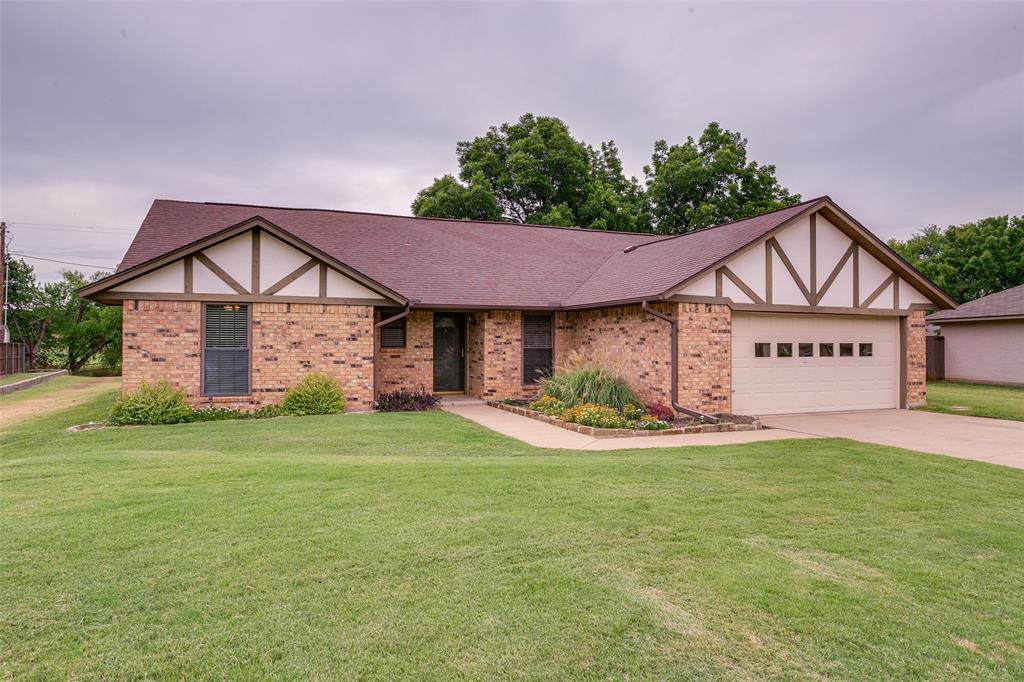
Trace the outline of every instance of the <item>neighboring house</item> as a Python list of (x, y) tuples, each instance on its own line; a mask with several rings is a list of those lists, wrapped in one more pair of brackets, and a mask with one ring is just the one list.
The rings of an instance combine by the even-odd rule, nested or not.
[(928, 325), (937, 325), (943, 338), (944, 366), (943, 375), (945, 379), (1016, 385), (1024, 385), (1024, 284), (965, 303), (952, 310), (943, 310), (927, 317)]
[(306, 372), (321, 371), (341, 381), (350, 409), (370, 409), (377, 392), (416, 388), (496, 399), (535, 395), (537, 379), (574, 350), (614, 357), (641, 399), (701, 411), (751, 414), (904, 407), (925, 401), (924, 310), (951, 308), (955, 303), (826, 196), (766, 214), (678, 236), (672, 236), (226, 204), (156, 200), (116, 273), (81, 290), (87, 298), (124, 307), (123, 388), (136, 389), (142, 380), (167, 379), (184, 390), (192, 404), (251, 408), (275, 401)]

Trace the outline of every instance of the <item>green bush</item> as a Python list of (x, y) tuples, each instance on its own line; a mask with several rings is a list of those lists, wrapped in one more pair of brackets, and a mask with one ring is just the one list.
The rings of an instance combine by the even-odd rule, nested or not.
[(339, 383), (333, 379), (319, 373), (312, 373), (306, 375), (299, 384), (287, 391), (281, 403), (281, 414), (291, 416), (317, 415), (341, 413), (345, 408), (345, 400)]
[(118, 425), (147, 424), (171, 424), (192, 421), (193, 411), (186, 401), (184, 393), (162, 379), (153, 385), (143, 381), (140, 390), (134, 393), (122, 393), (113, 406), (109, 422)]
[(551, 397), (570, 407), (587, 403), (609, 406), (620, 411), (628, 405), (643, 405), (640, 400), (623, 380), (605, 369), (597, 368), (581, 368), (572, 370), (543, 379), (543, 394)]
[(248, 418), (248, 414), (240, 410), (227, 408), (212, 407), (194, 410), (189, 421), (198, 422), (244, 419)]

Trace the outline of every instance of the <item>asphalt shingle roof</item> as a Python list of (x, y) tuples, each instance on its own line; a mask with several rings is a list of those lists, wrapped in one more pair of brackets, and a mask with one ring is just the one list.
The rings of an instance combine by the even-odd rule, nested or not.
[(963, 304), (953, 309), (940, 311), (927, 317), (928, 322), (939, 322), (957, 320), (965, 320), (975, 318), (1004, 317), (1019, 317), (1024, 318), (1024, 285), (1020, 285)]

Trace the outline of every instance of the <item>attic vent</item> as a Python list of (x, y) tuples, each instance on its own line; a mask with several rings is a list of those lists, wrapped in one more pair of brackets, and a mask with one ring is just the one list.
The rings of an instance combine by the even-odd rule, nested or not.
[(633, 251), (638, 248), (641, 244), (634, 244), (627, 247), (623, 250), (623, 253), (629, 253)]

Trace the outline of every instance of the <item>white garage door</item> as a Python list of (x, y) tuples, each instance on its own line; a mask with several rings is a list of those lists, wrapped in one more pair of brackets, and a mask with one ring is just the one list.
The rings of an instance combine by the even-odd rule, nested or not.
[(899, 335), (898, 318), (868, 318), (849, 315), (845, 316), (758, 314), (734, 314), (732, 322), (732, 367), (733, 411), (739, 414), (754, 415), (889, 408), (898, 407), (899, 363)]

